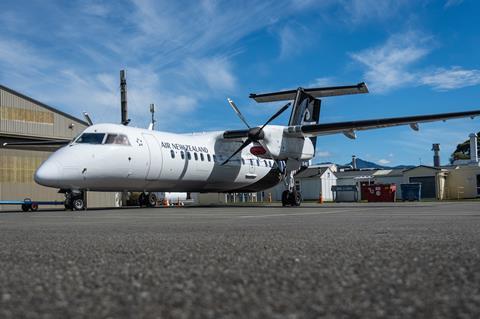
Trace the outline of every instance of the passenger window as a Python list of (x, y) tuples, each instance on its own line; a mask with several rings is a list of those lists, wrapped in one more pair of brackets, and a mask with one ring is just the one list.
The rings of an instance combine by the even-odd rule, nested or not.
[(264, 160), (264, 163), (265, 167), (268, 167), (268, 164), (266, 160)]
[(198, 160), (198, 156), (196, 152), (194, 152), (194, 156), (195, 160)]
[(76, 143), (95, 144), (102, 144), (105, 134), (103, 133), (84, 133), (74, 142)]
[(214, 163), (215, 161), (216, 163), (216, 155), (212, 155)]
[(171, 150), (171, 158), (174, 159), (175, 158), (175, 154), (174, 150)]
[(200, 153), (200, 157), (201, 161), (204, 161), (204, 157), (203, 153)]
[(180, 152), (181, 158), (181, 159), (185, 159), (185, 155), (184, 151), (182, 151)]
[(210, 154), (207, 154), (207, 159), (209, 163), (211, 161), (211, 157)]
[(129, 141), (127, 136), (122, 134), (108, 134), (105, 144), (109, 144), (126, 145), (130, 145)]
[(191, 160), (191, 153), (189, 152), (187, 152), (187, 159), (190, 160)]
[(245, 159), (243, 158), (242, 157), (241, 161), (244, 166), (245, 164)]
[(248, 160), (250, 161), (250, 165), (253, 166), (254, 165), (253, 160), (253, 159)]
[(256, 160), (257, 166), (260, 166), (260, 161), (258, 159)]

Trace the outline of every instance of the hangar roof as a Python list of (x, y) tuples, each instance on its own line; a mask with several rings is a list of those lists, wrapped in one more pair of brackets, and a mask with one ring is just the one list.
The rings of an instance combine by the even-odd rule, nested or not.
[(29, 101), (42, 107), (51, 111), (59, 114), (70, 119), (80, 123), (86, 126), (90, 125), (85, 121), (71, 115), (53, 107), (39, 101), (32, 98), (0, 84), (0, 89), (8, 92), (17, 96), (21, 98)]

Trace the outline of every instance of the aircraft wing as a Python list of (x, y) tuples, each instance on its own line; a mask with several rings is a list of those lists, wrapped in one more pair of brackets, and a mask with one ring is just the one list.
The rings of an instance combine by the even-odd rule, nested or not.
[(451, 119), (468, 117), (473, 118), (480, 115), (480, 110), (475, 110), (473, 111), (459, 112), (425, 115), (402, 117), (389, 118), (366, 120), (343, 122), (290, 126), (285, 129), (285, 134), (288, 136), (303, 136), (308, 137), (326, 135), (341, 133), (345, 134), (348, 138), (355, 138), (355, 131), (374, 129), (395, 126), (406, 125), (410, 125), (413, 130), (418, 130), (418, 123), (430, 122)]

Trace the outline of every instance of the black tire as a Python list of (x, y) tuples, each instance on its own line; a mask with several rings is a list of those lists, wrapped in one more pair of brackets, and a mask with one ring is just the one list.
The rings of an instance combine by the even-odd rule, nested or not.
[(145, 193), (141, 193), (139, 196), (138, 201), (138, 203), (140, 207), (147, 206), (146, 194)]
[(78, 198), (74, 200), (73, 201), (73, 208), (78, 211), (80, 210), (84, 210), (85, 208), (85, 204), (83, 199), (79, 198)]
[(29, 210), (29, 205), (25, 204), (23, 204), (22, 203), (21, 208), (23, 212), (28, 212)]
[(147, 206), (150, 207), (156, 207), (157, 203), (157, 196), (153, 193), (149, 193), (148, 195), (147, 202)]
[(37, 203), (33, 203), (29, 205), (31, 206), (29, 207), (32, 212), (35, 211), (39, 210), (38, 209), (38, 205)]
[(291, 206), (300, 206), (302, 200), (301, 193), (294, 190), (293, 192), (289, 194), (289, 201)]
[(283, 191), (282, 196), (282, 206), (285, 207), (289, 205), (290, 205), (289, 196), (289, 192), (290, 191), (287, 190)]

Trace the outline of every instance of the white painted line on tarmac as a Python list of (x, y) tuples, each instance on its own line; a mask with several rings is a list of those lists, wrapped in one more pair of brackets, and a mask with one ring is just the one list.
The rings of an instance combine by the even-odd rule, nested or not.
[(238, 216), (235, 218), (263, 218), (274, 217), (295, 216), (299, 216), (318, 215), (331, 214), (340, 213), (357, 212), (361, 211), (365, 211), (367, 209), (350, 209), (348, 210), (342, 210), (326, 211), (299, 213), (290, 213), (276, 214), (256, 215), (250, 215)]

